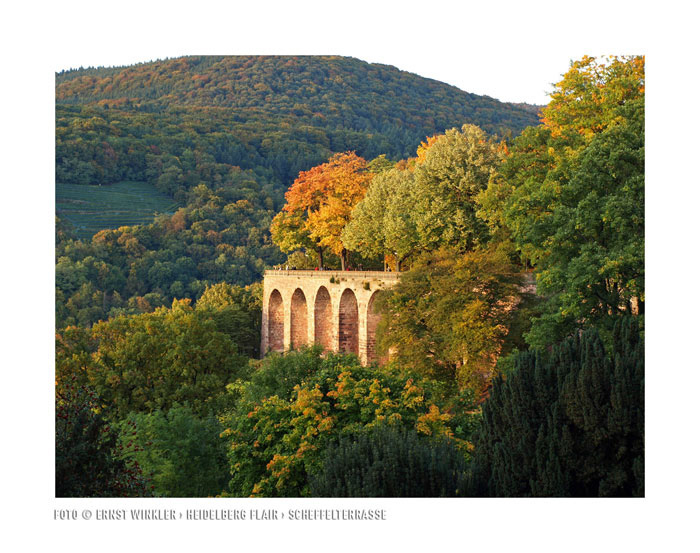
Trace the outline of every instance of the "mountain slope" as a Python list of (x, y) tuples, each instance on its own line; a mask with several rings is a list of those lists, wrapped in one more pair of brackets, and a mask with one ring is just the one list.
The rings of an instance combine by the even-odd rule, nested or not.
[[(73, 241), (63, 221), (59, 221), (56, 253), (57, 325), (86, 324), (121, 313), (136, 313), (171, 304), (174, 297), (196, 299), (210, 283), (249, 284), (259, 280), (265, 267), (283, 262), (285, 258), (270, 238), (269, 224), (284, 202), (284, 192), (300, 172), (327, 161), (334, 152), (353, 150), (368, 161), (382, 154), (394, 160), (413, 156), (422, 139), (471, 122), (492, 133), (517, 134), (524, 126), (538, 123), (534, 106), (518, 106), (463, 92), (451, 86), (385, 66), (339, 57), (213, 57), (178, 58), (126, 67), (71, 70), (56, 75), (56, 180), (60, 190), (75, 190), (75, 185), (104, 185), (79, 191), (81, 211), (114, 211), (129, 202), (111, 184), (126, 182), (152, 187), (181, 207), (174, 215), (161, 215), (151, 223), (97, 232), (91, 240)], [(71, 218), (67, 209), (57, 216)], [(115, 192), (110, 206), (110, 190)]]
[(132, 103), (144, 103), (161, 107), (186, 106), (231, 108), (243, 112), (252, 110), (270, 115), (294, 116), (299, 123), (323, 127), (340, 127), (380, 132), (390, 128), (402, 128), (419, 131), (421, 135), (443, 132), (446, 128), (472, 122), (490, 132), (519, 131), (526, 126), (537, 124), (536, 114), (525, 106), (503, 103), (489, 97), (473, 95), (446, 84), (402, 71), (390, 66), (368, 63), (352, 58), (317, 56), (290, 57), (280, 56), (197, 56), (147, 63), (129, 67), (70, 71), (57, 75), (57, 101), (69, 103), (87, 103), (129, 99)]

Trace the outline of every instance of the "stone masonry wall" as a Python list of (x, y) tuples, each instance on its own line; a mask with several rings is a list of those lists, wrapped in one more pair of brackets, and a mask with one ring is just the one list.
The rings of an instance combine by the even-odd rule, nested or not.
[(374, 294), (380, 290), (390, 288), (398, 281), (399, 274), (390, 272), (346, 271), (274, 271), (265, 272), (264, 280), (261, 349), (262, 356), (269, 351), (283, 351), (306, 344), (320, 344), (330, 351), (350, 351), (358, 354), (364, 364), (376, 359), (375, 348), (375, 333), (379, 315), (371, 313)]
[(308, 312), (306, 299), (304, 294), (300, 289), (296, 289), (292, 297), (291, 304), (291, 347), (297, 349), (308, 344)]
[(381, 315), (376, 312), (375, 305), (376, 293), (372, 295), (368, 304), (367, 315), (367, 362), (372, 363), (378, 360), (376, 353), (376, 331)]
[(324, 347), (325, 350), (333, 350), (333, 315), (331, 299), (329, 292), (325, 286), (321, 286), (318, 291), (316, 297), (316, 301), (314, 307), (314, 342)]

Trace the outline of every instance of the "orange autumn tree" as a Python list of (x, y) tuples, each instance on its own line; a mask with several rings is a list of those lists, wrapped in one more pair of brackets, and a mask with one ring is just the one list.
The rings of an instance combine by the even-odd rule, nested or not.
[(417, 149), (416, 155), (418, 156), (414, 159), (419, 163), (423, 163), (425, 160), (427, 152), (433, 144), (437, 142), (441, 135), (437, 134), (426, 138), (426, 140), (421, 142)]
[(287, 202), (283, 209), (272, 222), (271, 231), (273, 240), (282, 250), (287, 252), (303, 248), (314, 248), (319, 254), (319, 266), (323, 267), (323, 252), (326, 248), (341, 258), (341, 268), (345, 271), (347, 260), (347, 252), (340, 238), (342, 230), (349, 221), (352, 210), (365, 194), (373, 175), (368, 169), (366, 160), (352, 152), (336, 153), (325, 163), (306, 171), (302, 171), (285, 195)]

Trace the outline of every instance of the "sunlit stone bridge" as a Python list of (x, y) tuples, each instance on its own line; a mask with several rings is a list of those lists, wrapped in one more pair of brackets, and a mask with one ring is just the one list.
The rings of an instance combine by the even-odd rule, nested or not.
[(269, 351), (280, 352), (310, 344), (319, 344), (329, 351), (355, 353), (365, 365), (377, 360), (375, 349), (375, 333), (380, 316), (373, 307), (378, 291), (392, 287), (398, 280), (400, 273), (379, 271), (285, 270), (267, 270), (264, 276), (261, 352), (262, 356)]

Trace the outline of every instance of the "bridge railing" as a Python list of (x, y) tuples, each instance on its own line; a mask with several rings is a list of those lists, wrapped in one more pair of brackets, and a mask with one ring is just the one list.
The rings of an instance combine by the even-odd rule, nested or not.
[(272, 269), (264, 271), (264, 276), (268, 276), (313, 277), (342, 277), (365, 278), (374, 278), (386, 280), (397, 279), (399, 278), (400, 273), (389, 271), (356, 271), (350, 270), (346, 271), (336, 270), (278, 270)]

